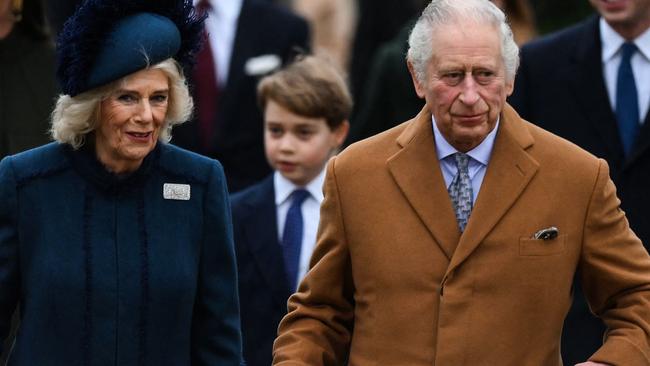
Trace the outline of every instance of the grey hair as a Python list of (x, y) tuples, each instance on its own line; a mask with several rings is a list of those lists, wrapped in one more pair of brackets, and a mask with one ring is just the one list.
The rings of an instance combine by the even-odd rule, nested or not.
[[(74, 149), (78, 149), (84, 144), (87, 135), (95, 130), (99, 121), (100, 103), (125, 84), (127, 76), (108, 84), (88, 91), (73, 97), (66, 95), (59, 96), (51, 116), (51, 127), (50, 132), (54, 140), (71, 145)], [(174, 126), (183, 123), (191, 118), (194, 104), (189, 92), (185, 76), (183, 75), (181, 67), (175, 60), (171, 58), (149, 67), (147, 69), (158, 69), (164, 72), (169, 80), (169, 100), (167, 112), (159, 137), (160, 141), (169, 142), (171, 138), (171, 130)]]
[(472, 20), (481, 24), (490, 24), (499, 29), (500, 33), (502, 59), (505, 67), (506, 79), (513, 82), (519, 63), (519, 49), (514, 40), (512, 31), (506, 20), (505, 14), (494, 4), (488, 0), (433, 0), (425, 9), (417, 21), (409, 37), (409, 47), (406, 59), (412, 64), (417, 80), (425, 83), (428, 64), (434, 52), (433, 35), (436, 28), (466, 19)]

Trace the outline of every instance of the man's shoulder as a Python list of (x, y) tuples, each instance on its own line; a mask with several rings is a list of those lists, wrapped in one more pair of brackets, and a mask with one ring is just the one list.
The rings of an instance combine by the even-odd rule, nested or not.
[(398, 151), (399, 146), (397, 142), (398, 137), (412, 124), (416, 121), (412, 119), (396, 126), (377, 134), (349, 145), (346, 149), (337, 156), (337, 164), (346, 163), (363, 165), (373, 161), (384, 161)]
[(568, 27), (546, 35), (536, 39), (524, 45), (521, 49), (522, 55), (533, 54), (542, 56), (544, 59), (558, 56), (557, 52), (572, 51), (579, 46), (578, 42), (582, 39), (588, 38), (592, 36), (596, 37), (598, 28), (598, 16), (591, 16), (583, 21)]

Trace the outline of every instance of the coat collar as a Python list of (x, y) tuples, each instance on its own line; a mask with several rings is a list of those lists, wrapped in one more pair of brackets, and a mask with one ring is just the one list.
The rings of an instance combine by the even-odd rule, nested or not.
[(117, 175), (110, 172), (102, 165), (96, 157), (93, 138), (88, 138), (85, 144), (77, 150), (73, 150), (69, 145), (66, 145), (66, 153), (74, 169), (86, 180), (98, 188), (104, 191), (113, 191), (133, 188), (137, 186), (141, 186), (148, 178), (152, 170), (158, 163), (163, 142), (158, 141), (155, 148), (146, 156), (138, 169), (132, 173), (125, 175)]
[(493, 151), (482, 186), (466, 230), (461, 237), (436, 154), (431, 124), (431, 116), (427, 105), (409, 125), (396, 140), (401, 149), (387, 160), (387, 166), (393, 178), (414, 210), (428, 229), (441, 249), (451, 262), (448, 270), (451, 271), (466, 259), (494, 227), (519, 197), (538, 169), (538, 163), (525, 151), (534, 144), (534, 139), (518, 115), (510, 106), (506, 105), (503, 112)]

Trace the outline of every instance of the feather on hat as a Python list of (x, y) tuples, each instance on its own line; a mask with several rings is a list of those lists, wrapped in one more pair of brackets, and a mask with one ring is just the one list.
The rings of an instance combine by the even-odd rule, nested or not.
[(192, 5), (192, 0), (86, 0), (66, 22), (57, 42), (57, 76), (64, 93), (73, 96), (110, 82), (171, 57), (178, 61), (187, 72), (193, 65), (195, 56), (200, 48), (203, 37), (203, 22), (206, 16), (199, 16)]

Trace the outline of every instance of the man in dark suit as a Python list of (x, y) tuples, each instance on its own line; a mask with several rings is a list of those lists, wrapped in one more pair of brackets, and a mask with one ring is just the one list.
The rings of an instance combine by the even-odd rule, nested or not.
[[(209, 46), (216, 64), (216, 92), (207, 97), (195, 94), (197, 105), (197, 117), (201, 117), (206, 107), (216, 106), (211, 122), (200, 122), (198, 118), (174, 130), (173, 143), (188, 149), (220, 160), (224, 166), (230, 191), (237, 191), (258, 181), (269, 174), (271, 170), (264, 157), (262, 137), (262, 116), (256, 102), (255, 87), (260, 77), (279, 67), (294, 56), (298, 49), (307, 49), (309, 33), (306, 21), (283, 8), (267, 1), (255, 0), (236, 0), (220, 1), (210, 0), (208, 10), (209, 15), (206, 25), (210, 39)], [(207, 75), (194, 75), (193, 82), (204, 81)], [(200, 128), (203, 123), (210, 127), (208, 132)], [(215, 22), (213, 32), (211, 26), (211, 19)]]
[[(617, 187), (622, 209), (626, 212), (631, 227), (648, 248), (650, 241), (650, 195), (647, 191), (650, 186), (650, 118), (647, 113), (650, 95), (650, 0), (634, 0), (612, 3), (600, 0), (589, 0), (600, 15), (526, 45), (521, 49), (521, 65), (515, 82), (516, 88), (509, 101), (523, 117), (554, 133), (566, 138), (608, 162), (611, 176)], [(571, 365), (591, 354), (602, 344), (602, 322), (591, 315), (581, 293), (581, 289), (576, 287), (574, 304), (565, 324), (562, 349), (565, 363)], [(618, 71), (623, 63), (623, 44), (630, 42), (637, 47), (629, 60), (634, 77), (637, 97), (624, 96)], [(622, 126), (618, 113), (637, 113), (631, 128)], [(621, 138), (624, 130), (629, 131), (626, 139)], [(638, 102), (632, 108), (622, 104)]]

